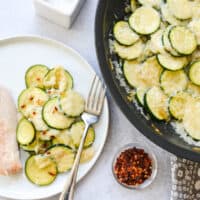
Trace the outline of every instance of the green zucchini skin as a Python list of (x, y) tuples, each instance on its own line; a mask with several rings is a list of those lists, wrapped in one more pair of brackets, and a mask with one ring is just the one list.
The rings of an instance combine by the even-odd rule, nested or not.
[[(185, 56), (190, 55), (196, 50), (197, 46), (197, 42), (194, 34), (188, 29), (182, 26), (176, 26), (172, 27), (169, 31), (169, 33), (168, 37), (171, 45), (173, 49), (181, 55)], [(186, 32), (185, 33), (185, 35), (187, 30), (187, 35), (191, 37), (189, 38), (188, 39), (188, 45), (189, 47), (189, 44), (193, 43), (193, 47), (190, 48), (188, 47), (188, 50), (185, 50), (181, 49), (180, 45), (183, 43), (181, 42), (177, 44), (175, 44), (175, 40), (174, 39), (175, 35), (174, 35), (178, 28), (180, 31)], [(184, 34), (180, 32), (180, 35)], [(181, 28), (182, 30), (180, 30)], [(184, 40), (183, 42), (185, 42)]]
[[(32, 123), (26, 119), (24, 118), (22, 118), (18, 123), (16, 131), (17, 138), (17, 142), (21, 145), (28, 145), (30, 144), (35, 140), (36, 136), (36, 131)], [(26, 137), (26, 140), (23, 138)], [(26, 132), (25, 134), (24, 136), (24, 132)], [(25, 130), (23, 129), (26, 128)], [(28, 137), (27, 135), (28, 133)]]
[[(47, 158), (51, 166), (47, 166), (46, 171), (45, 168), (43, 169), (38, 168), (37, 164), (34, 161), (35, 157), (39, 155), (32, 155), (26, 160), (25, 167), (25, 174), (29, 181), (36, 185), (41, 186), (45, 186), (49, 185), (56, 179), (58, 171), (57, 168), (56, 164), (52, 159), (48, 158)], [(42, 176), (43, 176), (43, 179), (39, 178)], [(44, 175), (45, 173), (45, 177), (44, 179)]]
[[(75, 153), (71, 147), (61, 144), (51, 146), (46, 152), (45, 155), (49, 156), (51, 158), (55, 161), (57, 165), (58, 173), (63, 173), (68, 171), (72, 168), (75, 158)], [(62, 151), (62, 156), (60, 156), (60, 155)]]
[(199, 73), (200, 69), (200, 61), (196, 61), (194, 62), (190, 65), (189, 72), (189, 78), (193, 84), (198, 85), (196, 86), (200, 86), (200, 77)]
[[(47, 125), (51, 128), (58, 130), (62, 130), (66, 129), (70, 127), (74, 121), (74, 118), (67, 117), (63, 112), (59, 111), (59, 98), (57, 97), (55, 97), (47, 101), (43, 107), (42, 111), (42, 115), (43, 119)], [(59, 121), (58, 119), (59, 117)]]
[[(25, 74), (25, 83), (27, 88), (32, 87), (37, 87), (43, 89), (44, 89), (43, 80), (43, 79), (47, 73), (48, 73), (49, 69), (46, 65), (40, 64), (36, 64), (32, 66), (28, 68), (28, 69)], [(34, 80), (30, 80), (34, 78), (34, 77), (36, 77), (36, 79)]]

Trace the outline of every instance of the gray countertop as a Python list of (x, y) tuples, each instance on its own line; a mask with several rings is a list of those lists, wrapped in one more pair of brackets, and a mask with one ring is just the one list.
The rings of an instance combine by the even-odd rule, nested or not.
[[(128, 200), (152, 200), (156, 199), (163, 200), (170, 200), (170, 194), (171, 177), (170, 172), (170, 154), (163, 150), (153, 144), (134, 128), (132, 124), (128, 121), (119, 109), (108, 93), (111, 113), (111, 120), (109, 134), (105, 147), (101, 156), (92, 170), (77, 186), (75, 200), (112, 200), (110, 199), (121, 200), (123, 199)], [(99, 68), (95, 51), (94, 36), (94, 26), (95, 12), (98, 0), (87, 0), (80, 14), (70, 30), (66, 30), (61, 27), (51, 23), (35, 15), (34, 9), (32, 4), (32, 0), (1, 0), (0, 11), (0, 38), (4, 37), (18, 35), (23, 35), (32, 34), (52, 38), (62, 42), (70, 46), (79, 52), (93, 67), (98, 74), (100, 74)], [(158, 161), (158, 174), (155, 181), (147, 188), (141, 191), (128, 190), (120, 186), (113, 177), (111, 167), (113, 156), (119, 147), (134, 141), (144, 142), (148, 144), (156, 154)], [(58, 195), (54, 197), (48, 199), (50, 200), (54, 200), (58, 199)], [(4, 200), (5, 198), (0, 197), (0, 200)]]

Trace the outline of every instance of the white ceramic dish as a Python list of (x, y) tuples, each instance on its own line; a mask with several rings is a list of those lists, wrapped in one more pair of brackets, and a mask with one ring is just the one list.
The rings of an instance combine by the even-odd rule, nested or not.
[[(33, 64), (42, 63), (50, 67), (57, 65), (61, 65), (70, 71), (74, 79), (74, 88), (82, 94), (86, 99), (93, 77), (95, 73), (91, 66), (75, 51), (61, 43), (48, 39), (31, 36), (16, 37), (0, 40), (0, 83), (10, 89), (16, 102), (17, 101), (17, 97), (22, 89), (25, 87), (24, 78), (26, 69)], [(63, 188), (65, 180), (67, 179), (68, 173), (59, 175), (53, 184), (43, 187), (36, 186), (29, 182), (25, 176), (23, 172), (15, 176), (6, 177), (0, 176), (0, 196), (16, 199), (37, 199), (46, 198), (58, 194)], [(78, 181), (84, 177), (92, 168), (100, 155), (105, 143), (107, 135), (109, 122), (109, 112), (107, 100), (106, 99), (100, 121), (95, 125), (96, 135), (96, 139), (94, 145), (95, 151), (95, 155), (91, 161), (80, 166), (78, 176)], [(21, 153), (23, 164), (28, 154), (23, 152)]]
[(34, 0), (34, 6), (36, 10), (36, 13), (45, 18), (53, 22), (66, 28), (69, 28), (75, 19), (79, 12), (85, 0)]

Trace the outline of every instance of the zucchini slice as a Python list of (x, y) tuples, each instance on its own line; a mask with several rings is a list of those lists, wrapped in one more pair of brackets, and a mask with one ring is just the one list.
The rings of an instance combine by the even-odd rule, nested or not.
[(184, 116), (185, 110), (187, 105), (190, 101), (191, 97), (190, 94), (189, 94), (185, 92), (180, 92), (178, 93), (174, 96), (170, 98), (169, 105), (169, 109), (170, 113), (174, 118), (178, 120), (182, 120)]
[[(163, 69), (158, 62), (156, 57), (154, 56), (152, 57), (147, 59), (142, 65), (140, 72), (140, 76), (144, 86), (146, 86), (142, 88), (148, 88), (161, 84), (159, 82), (161, 74), (163, 70)], [(140, 86), (142, 87), (142, 85)]]
[(200, 61), (195, 61), (197, 62), (192, 63), (189, 70), (189, 77), (192, 82), (193, 83), (199, 86), (200, 86)]
[(72, 139), (70, 135), (70, 132), (67, 128), (66, 130), (60, 131), (60, 133), (53, 138), (52, 141), (53, 145), (60, 144), (62, 144), (68, 146), (72, 148), (74, 148), (74, 145)]
[(118, 21), (114, 26), (113, 32), (114, 34), (115, 39), (120, 43), (120, 44), (129, 46), (134, 44), (135, 42), (139, 40), (139, 36), (130, 28), (128, 22), (124, 21)]
[(168, 52), (173, 56), (180, 56), (180, 54), (173, 49), (169, 40), (169, 34), (170, 30), (175, 26), (168, 26), (164, 32), (163, 31), (162, 42), (164, 47), (167, 52)]
[(136, 10), (137, 6), (137, 1), (135, 0), (130, 0), (130, 5), (132, 13), (133, 12)]
[(48, 92), (49, 94), (59, 92), (57, 93), (61, 93), (65, 91), (69, 90), (73, 88), (73, 79), (70, 73), (66, 70), (59, 66), (49, 71), (44, 78), (44, 81), (43, 81), (45, 88), (49, 90)]
[(194, 84), (190, 82), (188, 82), (187, 88), (187, 92), (193, 96), (196, 97), (200, 97), (200, 86)]
[(159, 13), (154, 9), (150, 7), (146, 6), (142, 6), (142, 7), (136, 9), (134, 13), (130, 16), (129, 21), (130, 27), (137, 33), (143, 35), (148, 35), (154, 33), (160, 26), (160, 22), (161, 22)]
[(163, 30), (158, 30), (158, 31), (151, 35), (150, 46), (151, 51), (156, 54), (159, 53), (163, 53), (164, 51), (165, 53), (164, 48), (162, 41)]
[(170, 55), (166, 53), (165, 54), (161, 54), (157, 55), (158, 62), (159, 62), (161, 66), (168, 70), (174, 71), (179, 70), (185, 67), (188, 63), (188, 61), (186, 57), (175, 57)]
[(36, 153), (36, 154), (40, 153), (41, 154), (43, 153), (52, 145), (51, 141), (46, 141), (40, 140), (39, 135), (39, 134), (37, 131), (35, 139), (31, 144), (27, 145), (20, 145), (20, 146), (24, 151), (29, 152)]
[(58, 172), (61, 173), (69, 171), (72, 167), (74, 162), (75, 156), (75, 154), (72, 149), (67, 146), (63, 145), (59, 144), (61, 145), (55, 145), (49, 148), (47, 152), (44, 154), (46, 155), (53, 159), (56, 162), (57, 166)]
[(33, 183), (40, 186), (45, 186), (50, 184), (56, 179), (57, 175), (57, 167), (55, 162), (50, 158), (46, 156), (40, 155), (31, 155), (27, 160), (25, 166), (25, 173), (28, 179)]
[[(70, 130), (70, 134), (74, 145), (75, 145), (76, 148), (78, 148), (80, 143), (83, 132), (84, 132), (85, 124), (83, 121), (79, 121), (79, 122), (74, 123), (71, 128)], [(90, 127), (87, 134), (84, 145), (84, 148), (86, 148), (90, 146), (94, 143), (95, 137), (95, 131), (93, 127)]]
[(24, 118), (20, 120), (17, 127), (17, 140), (20, 145), (28, 145), (34, 141), (36, 134), (34, 127), (31, 122)]
[(142, 4), (144, 6), (148, 6), (156, 8), (159, 8), (162, 3), (162, 0), (138, 0), (140, 4)]
[(30, 67), (29, 68), (26, 72), (25, 77), (26, 86), (27, 88), (30, 87), (36, 87), (44, 89), (42, 88), (44, 88), (43, 81), (43, 80), (45, 76), (49, 70), (47, 66), (39, 64), (35, 65), (34, 65)]
[(91, 161), (95, 154), (95, 151), (93, 147), (90, 147), (86, 149), (83, 149), (81, 156), (80, 163), (85, 163), (90, 161), (90, 159)]
[(186, 107), (183, 119), (183, 125), (186, 131), (192, 138), (196, 140), (200, 140), (200, 125), (199, 121), (200, 111), (200, 100), (198, 99), (194, 99), (190, 101), (191, 102), (187, 104), (187, 109)]
[(147, 90), (142, 88), (137, 88), (136, 91), (136, 98), (140, 105), (144, 106), (144, 97)]
[(178, 19), (183, 20), (190, 19), (192, 16), (192, 5), (191, 1), (187, 0), (167, 0), (167, 4), (169, 8), (169, 9), (174, 16)]
[(171, 45), (175, 50), (176, 51), (180, 54), (185, 55), (189, 55), (193, 53), (197, 47), (197, 41), (195, 36), (188, 28), (181, 26), (174, 26), (176, 27), (172, 27), (169, 32), (169, 40), (171, 44)]
[(161, 86), (165, 93), (170, 96), (174, 96), (177, 92), (185, 90), (187, 86), (187, 82), (188, 82), (187, 76), (183, 70), (174, 71), (170, 71), (166, 70), (161, 74), (160, 80)]
[(50, 141), (50, 140), (55, 138), (56, 136), (60, 134), (60, 131), (55, 129), (47, 129), (49, 130), (41, 131), (40, 131), (37, 133), (40, 140), (46, 141)]
[(65, 97), (61, 98), (60, 102), (61, 106), (62, 109), (67, 116), (73, 117), (80, 116), (83, 111), (84, 111), (85, 105), (85, 101), (83, 97), (77, 92), (71, 90), (69, 91), (68, 91)]
[(176, 18), (176, 17), (172, 15), (171, 11), (169, 9), (167, 4), (163, 4), (161, 7), (161, 13), (164, 21), (165, 21), (172, 25), (185, 25), (189, 22), (186, 20), (180, 20)]
[(200, 23), (199, 19), (193, 19), (188, 25), (188, 26), (190, 29), (195, 35), (197, 40), (197, 44), (200, 45)]
[(161, 89), (160, 87), (155, 86), (148, 90), (145, 96), (145, 104), (148, 110), (152, 116), (158, 120), (163, 121), (161, 120), (167, 121), (169, 120), (168, 103), (168, 98), (165, 94)]
[(49, 129), (49, 128), (45, 122), (44, 121), (42, 117), (42, 107), (36, 107), (34, 108), (33, 108), (31, 113), (29, 115), (29, 119), (33, 124), (36, 130), (39, 131), (45, 131)]
[(60, 130), (69, 128), (74, 121), (74, 118), (68, 117), (60, 110), (59, 105), (59, 101), (58, 97), (55, 97), (46, 102), (46, 103), (43, 108), (42, 113), (43, 119), (48, 126), (54, 129), (60, 129)]
[(143, 87), (144, 85), (141, 79), (139, 73), (140, 75), (141, 68), (141, 64), (138, 63), (140, 62), (133, 60), (134, 61), (129, 61), (125, 60), (123, 66), (123, 72), (126, 79), (128, 83), (131, 87), (135, 87), (135, 88), (139, 87)]
[(144, 45), (141, 40), (138, 40), (136, 43), (130, 46), (125, 46), (121, 45), (117, 42), (115, 40), (114, 45), (114, 51), (118, 54), (120, 58), (128, 60), (132, 60), (137, 58), (141, 55), (144, 48)]
[(32, 88), (28, 88), (22, 91), (18, 98), (18, 109), (25, 117), (29, 118), (29, 117), (32, 113), (36, 107), (40, 107), (43, 106), (48, 99), (49, 98), (48, 96), (42, 89), (31, 87)]

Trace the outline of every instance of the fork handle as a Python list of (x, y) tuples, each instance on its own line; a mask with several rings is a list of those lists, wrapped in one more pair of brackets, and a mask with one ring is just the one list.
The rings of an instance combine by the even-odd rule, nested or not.
[(76, 156), (74, 163), (69, 176), (68, 179), (65, 184), (63, 191), (60, 196), (59, 200), (73, 200), (74, 192), (76, 181), (78, 169), (80, 161), (80, 159), (84, 144), (86, 136), (87, 136), (87, 132), (91, 124), (85, 123), (85, 127), (84, 132), (82, 136), (81, 140)]

